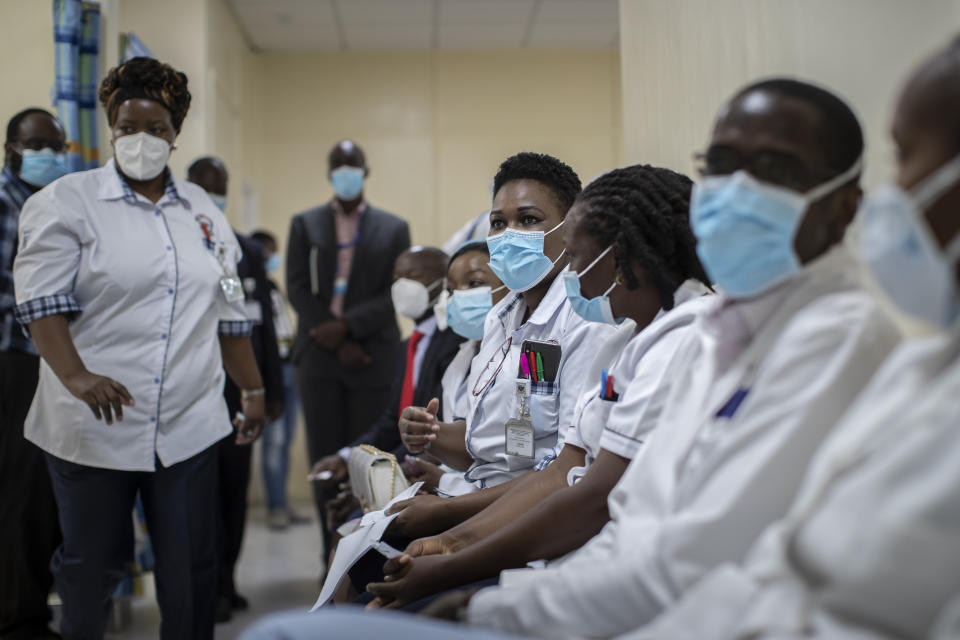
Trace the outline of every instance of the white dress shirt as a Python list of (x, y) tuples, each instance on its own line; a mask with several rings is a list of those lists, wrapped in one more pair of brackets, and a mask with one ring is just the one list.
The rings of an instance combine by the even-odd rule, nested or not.
[(64, 314), (70, 319), (69, 333), (87, 370), (115, 379), (129, 390), (136, 404), (125, 408), (123, 421), (109, 425), (95, 418), (88, 406), (67, 390), (45, 361), (41, 364), (39, 385), (25, 425), (26, 438), (57, 457), (83, 465), (128, 471), (152, 471), (157, 458), (167, 467), (197, 454), (233, 431), (223, 397), (224, 376), (218, 334), (249, 335), (253, 324), (244, 316), (243, 301), (228, 304), (219, 284), (225, 273), (235, 275), (241, 251), (225, 217), (200, 187), (169, 177), (165, 194), (156, 205), (134, 191), (121, 179), (112, 160), (103, 168), (71, 174), (49, 185), (27, 201), (20, 218), (20, 250), (14, 267), (18, 317), (24, 325), (47, 315)]
[(718, 295), (695, 323), (698, 340), (688, 340), (678, 353), (672, 390), (655, 431), (611, 493), (608, 501), (611, 519), (601, 532), (567, 560), (549, 568), (521, 587), (483, 590), (470, 602), (469, 619), (474, 624), (545, 637), (606, 637), (629, 631), (652, 619), (709, 570), (725, 561), (739, 561), (765, 526), (785, 514), (813, 452), (898, 340), (898, 334), (874, 300), (858, 287), (855, 265), (843, 249), (837, 248), (808, 266), (791, 281), (753, 300), (737, 302)]
[(417, 344), (414, 357), (413, 379), (416, 385), (420, 378), (420, 371), (426, 352), (433, 337), (437, 329), (437, 320), (432, 313), (429, 318), (416, 325), (413, 330), (419, 332), (424, 335)]
[(958, 612), (960, 585), (960, 407), (960, 333), (906, 342), (893, 354), (815, 456), (789, 514), (766, 530), (743, 565), (726, 564), (709, 574), (649, 628), (635, 633), (631, 637), (679, 640), (731, 638), (923, 638), (936, 636), (935, 620), (946, 626)]
[[(443, 393), (442, 422), (449, 423), (463, 419), (469, 413), (470, 401), (470, 391), (468, 385), (470, 367), (479, 347), (478, 340), (467, 340), (461, 344), (457, 353), (444, 373), (442, 380)], [(438, 485), (438, 494), (449, 497), (470, 493), (477, 488), (471, 483), (467, 482), (462, 471), (458, 471), (446, 465), (440, 465), (445, 472), (440, 478)]]
[[(605, 342), (615, 330), (611, 325), (584, 321), (568, 304), (562, 277), (557, 276), (536, 309), (524, 323), (526, 305), (520, 293), (510, 293), (487, 314), (481, 349), (472, 364), (468, 385), (470, 389), (470, 412), (467, 417), (466, 448), (475, 461), (464, 476), (479, 488), (500, 484), (534, 468), (540, 469), (553, 460), (563, 445), (563, 438), (574, 420), (574, 410), (597, 347)], [(535, 459), (508, 455), (505, 450), (505, 422), (518, 416), (520, 405), (516, 392), (521, 348), (525, 340), (559, 343), (561, 358), (555, 382), (531, 382), (530, 416), (535, 432)]]

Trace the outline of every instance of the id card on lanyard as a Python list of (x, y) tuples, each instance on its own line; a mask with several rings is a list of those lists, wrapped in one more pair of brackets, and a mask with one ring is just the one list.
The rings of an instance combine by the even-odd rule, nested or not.
[(245, 298), (242, 282), (236, 274), (231, 274), (227, 267), (226, 254), (226, 247), (224, 243), (218, 243), (216, 247), (216, 256), (224, 275), (219, 280), (220, 289), (228, 303), (242, 302)]
[(535, 458), (535, 431), (530, 416), (529, 402), (530, 396), (530, 381), (526, 379), (516, 379), (515, 392), (519, 402), (518, 416), (507, 420), (505, 424), (505, 451), (507, 455), (531, 459)]

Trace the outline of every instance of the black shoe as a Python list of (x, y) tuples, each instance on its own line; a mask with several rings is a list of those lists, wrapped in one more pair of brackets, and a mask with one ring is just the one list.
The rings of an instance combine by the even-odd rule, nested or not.
[(249, 604), (246, 598), (239, 594), (235, 593), (230, 599), (230, 605), (233, 610), (244, 611), (249, 608)]
[(218, 596), (215, 613), (215, 623), (222, 623), (229, 622), (232, 617), (232, 612), (231, 599), (225, 596)]
[(27, 624), (7, 634), (0, 636), (4, 640), (61, 640), (61, 635), (50, 630), (46, 624)]

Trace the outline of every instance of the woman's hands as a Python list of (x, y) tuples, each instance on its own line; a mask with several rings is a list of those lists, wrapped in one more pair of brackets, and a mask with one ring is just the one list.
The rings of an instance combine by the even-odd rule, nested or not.
[(234, 417), (233, 424), (237, 431), (236, 444), (243, 445), (252, 444), (260, 435), (264, 426), (265, 414), (264, 397), (263, 392), (249, 395), (243, 393), (241, 397), (241, 404), (242, 416)]
[(420, 453), (429, 448), (432, 442), (436, 440), (439, 432), (439, 426), (437, 420), (437, 415), (439, 408), (439, 402), (438, 398), (432, 398), (425, 408), (409, 406), (403, 409), (398, 424), (401, 439), (405, 447), (412, 453)]
[(83, 369), (76, 374), (65, 376), (61, 381), (68, 391), (85, 402), (98, 420), (103, 419), (108, 424), (113, 424), (114, 415), (119, 421), (123, 421), (123, 406), (132, 407), (134, 403), (133, 397), (125, 386), (113, 379)]
[(418, 458), (407, 456), (402, 468), (407, 478), (410, 483), (423, 482), (421, 492), (429, 494), (433, 492), (438, 486), (441, 478), (445, 472), (439, 466)]
[(104, 419), (107, 424), (112, 424), (114, 415), (119, 422), (123, 420), (122, 406), (134, 407), (135, 403), (134, 399), (125, 386), (113, 379), (93, 373), (84, 368), (77, 373), (65, 376), (61, 380), (70, 393), (87, 404), (97, 419)]

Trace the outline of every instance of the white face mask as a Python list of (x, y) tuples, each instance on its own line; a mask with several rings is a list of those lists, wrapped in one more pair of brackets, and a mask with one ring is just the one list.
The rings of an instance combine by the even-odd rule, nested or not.
[(943, 194), (960, 180), (960, 154), (937, 170), (908, 193), (895, 186), (883, 186), (866, 199), (861, 215), (864, 219), (859, 241), (861, 255), (876, 281), (899, 309), (933, 327), (945, 329), (953, 325), (960, 316), (960, 292), (956, 281), (955, 266), (960, 257), (960, 234), (956, 235), (945, 248), (941, 248), (924, 216), (924, 211), (934, 204)]
[(150, 180), (158, 176), (165, 168), (173, 147), (165, 140), (143, 132), (139, 133), (124, 136), (114, 139), (114, 145), (115, 159), (123, 174), (132, 179), (140, 181)]
[(431, 302), (428, 290), (443, 282), (441, 278), (426, 286), (415, 280), (400, 277), (391, 287), (391, 296), (396, 313), (404, 317), (416, 320), (423, 316), (427, 311)]

